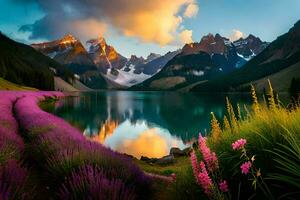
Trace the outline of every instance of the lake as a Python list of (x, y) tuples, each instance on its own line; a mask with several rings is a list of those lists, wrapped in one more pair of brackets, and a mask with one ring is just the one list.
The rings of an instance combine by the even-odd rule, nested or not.
[[(70, 123), (81, 130), (84, 135), (90, 139), (98, 142), (114, 150), (124, 153), (132, 155), (138, 158), (142, 156), (153, 157), (161, 157), (169, 154), (170, 147), (178, 147), (182, 149), (191, 145), (200, 132), (204, 135), (209, 132), (210, 126), (210, 112), (214, 112), (218, 119), (222, 119), (226, 111), (225, 100), (225, 95), (213, 95), (194, 93), (154, 92), (103, 91), (102, 91), (100, 92), (90, 92), (76, 93), (75, 95), (60, 99), (50, 111), (56, 115), (63, 118)], [(242, 108), (244, 104), (249, 105), (251, 99), (249, 94), (228, 95), (233, 104), (239, 103)]]

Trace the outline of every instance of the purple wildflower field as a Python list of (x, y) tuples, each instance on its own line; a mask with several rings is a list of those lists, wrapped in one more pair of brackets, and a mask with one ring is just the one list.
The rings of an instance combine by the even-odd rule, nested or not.
[[(1, 151), (7, 151), (8, 148), (14, 153), (13, 157), (8, 159), (7, 163), (16, 169), (16, 173), (5, 173), (6, 175), (15, 174), (19, 176), (4, 178), (0, 180), (1, 188), (9, 188), (6, 190), (1, 191), (3, 199), (13, 199), (5, 197), (10, 195), (9, 190), (10, 186), (6, 186), (8, 182), (12, 184), (17, 182), (24, 185), (27, 175), (27, 170), (20, 167), (19, 162), (24, 149), (24, 143), (18, 130), (21, 130), (23, 136), (30, 147), (27, 150), (37, 165), (40, 170), (39, 176), (48, 181), (47, 188), (54, 193), (54, 199), (83, 199), (78, 196), (88, 199), (136, 199), (145, 198), (145, 194), (149, 188), (151, 183), (151, 178), (138, 168), (130, 159), (125, 156), (106, 148), (100, 144), (86, 139), (81, 132), (63, 120), (40, 109), (38, 103), (48, 98), (55, 98), (62, 97), (64, 94), (57, 92), (1, 92), (0, 111), (5, 114), (0, 117), (1, 124), (0, 128), (1, 146)], [(5, 163), (1, 169), (3, 176), (5, 170), (7, 170)], [(11, 160), (16, 158), (16, 163)]]

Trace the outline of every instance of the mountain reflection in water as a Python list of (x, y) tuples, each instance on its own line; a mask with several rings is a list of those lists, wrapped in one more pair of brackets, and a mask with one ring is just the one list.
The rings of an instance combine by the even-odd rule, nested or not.
[[(225, 95), (208, 95), (192, 93), (152, 92), (138, 92), (110, 91), (108, 92), (97, 92), (81, 93), (76, 97), (67, 97), (59, 101), (53, 112), (68, 121), (75, 126), (82, 130), (83, 134), (93, 140), (101, 143), (115, 150), (135, 156), (139, 158), (142, 155), (150, 157), (160, 157), (168, 154), (171, 147), (176, 147), (183, 148), (190, 145), (190, 141), (196, 138), (200, 131), (204, 134), (209, 131), (210, 112), (214, 112), (219, 119), (225, 114)], [(238, 101), (240, 105), (247, 104), (250, 100), (249, 94), (245, 96), (237, 95), (230, 96), (234, 105)]]

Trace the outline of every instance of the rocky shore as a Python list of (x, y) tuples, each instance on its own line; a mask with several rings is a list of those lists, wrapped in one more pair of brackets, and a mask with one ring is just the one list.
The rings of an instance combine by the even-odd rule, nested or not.
[(192, 150), (192, 148), (190, 147), (188, 147), (182, 150), (176, 147), (172, 147), (170, 150), (169, 154), (160, 158), (150, 158), (145, 156), (141, 156), (140, 160), (145, 162), (149, 164), (155, 164), (162, 165), (166, 165), (175, 163), (175, 158), (178, 157), (188, 157), (190, 154)]

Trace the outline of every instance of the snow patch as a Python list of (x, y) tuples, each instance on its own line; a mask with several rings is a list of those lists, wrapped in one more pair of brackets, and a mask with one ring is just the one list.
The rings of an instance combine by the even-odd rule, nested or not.
[(151, 75), (147, 75), (143, 73), (139, 74), (135, 74), (134, 72), (134, 69), (129, 69), (131, 70), (127, 72), (122, 70), (116, 70), (118, 71), (118, 75), (116, 76), (112, 74), (111, 73), (111, 69), (108, 69), (108, 71), (106, 75), (105, 75), (108, 79), (113, 81), (121, 85), (130, 87), (136, 84), (138, 84), (151, 77)]

